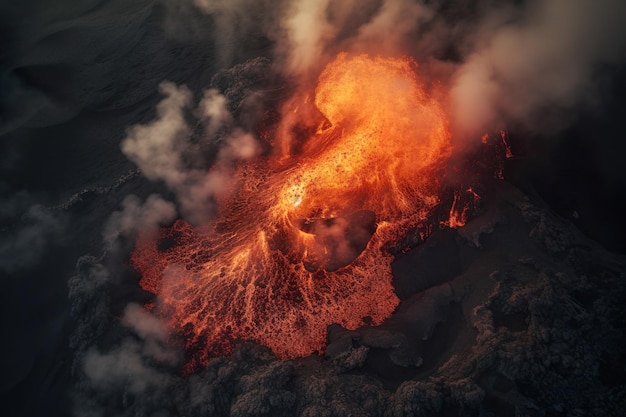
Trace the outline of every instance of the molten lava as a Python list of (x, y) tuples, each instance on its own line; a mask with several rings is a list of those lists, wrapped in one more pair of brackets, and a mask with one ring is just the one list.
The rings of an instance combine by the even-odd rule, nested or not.
[(379, 323), (390, 315), (399, 301), (393, 290), (390, 264), (393, 257), (386, 249), (410, 229), (424, 222), (438, 202), (437, 168), (450, 154), (449, 133), (446, 118), (439, 103), (426, 93), (416, 77), (416, 65), (411, 59), (390, 59), (340, 54), (321, 74), (314, 96), (314, 105), (325, 118), (295, 152), (283, 152), (240, 166), (236, 173), (236, 190), (222, 203), (218, 219), (195, 229), (182, 220), (161, 231), (159, 239), (140, 235), (131, 262), (143, 274), (139, 285), (158, 296), (154, 312), (167, 320), (171, 328), (183, 335), (189, 352), (187, 371), (206, 364), (210, 357), (229, 353), (237, 340), (254, 340), (266, 346), (283, 359), (304, 356), (324, 349), (327, 326), (336, 322), (351, 330), (366, 323)]

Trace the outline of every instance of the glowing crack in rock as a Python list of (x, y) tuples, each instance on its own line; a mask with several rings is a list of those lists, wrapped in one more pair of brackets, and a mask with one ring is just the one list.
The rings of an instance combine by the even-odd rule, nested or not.
[(160, 231), (160, 237), (139, 236), (131, 262), (142, 274), (140, 286), (158, 296), (153, 310), (184, 338), (188, 354), (187, 370), (192, 370), (206, 364), (212, 356), (228, 354), (237, 340), (253, 340), (268, 347), (281, 358), (295, 358), (324, 350), (327, 326), (335, 322), (352, 330), (366, 323), (378, 324), (392, 313), (399, 301), (393, 290), (390, 263), (394, 257), (386, 250), (408, 230), (424, 221), (438, 202), (437, 168), (450, 154), (448, 123), (440, 104), (425, 92), (416, 75), (417, 65), (409, 58), (384, 58), (341, 54), (321, 72), (314, 96), (314, 104), (327, 120), (307, 139), (298, 153), (267, 156), (241, 166), (236, 173), (236, 191), (222, 204), (218, 219), (196, 229), (182, 220)]

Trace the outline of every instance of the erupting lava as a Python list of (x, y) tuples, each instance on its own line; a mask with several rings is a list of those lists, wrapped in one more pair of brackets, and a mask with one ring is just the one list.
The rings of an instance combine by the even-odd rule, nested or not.
[(281, 358), (304, 356), (324, 349), (327, 325), (337, 323), (352, 329), (367, 323), (379, 323), (390, 315), (399, 301), (393, 290), (390, 264), (393, 256), (386, 250), (409, 230), (424, 221), (438, 202), (437, 168), (450, 154), (449, 135), (446, 118), (439, 103), (426, 94), (416, 77), (416, 65), (411, 59), (390, 59), (340, 54), (321, 74), (313, 103), (325, 118), (296, 152), (265, 157), (239, 167), (236, 173), (236, 190), (222, 203), (218, 219), (203, 226), (194, 228), (182, 220), (160, 231), (159, 239), (140, 235), (131, 262), (143, 274), (139, 285), (158, 296), (155, 311), (184, 336), (189, 354), (187, 369), (192, 370), (206, 363), (211, 356), (229, 353), (235, 340), (254, 340), (268, 347)]

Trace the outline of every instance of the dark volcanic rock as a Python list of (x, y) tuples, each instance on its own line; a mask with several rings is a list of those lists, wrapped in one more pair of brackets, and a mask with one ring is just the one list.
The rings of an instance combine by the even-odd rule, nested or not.
[(396, 293), (400, 299), (406, 299), (411, 295), (452, 279), (462, 271), (459, 256), (459, 250), (457, 242), (458, 236), (456, 231), (451, 229), (434, 232), (428, 239), (428, 244), (421, 245), (406, 253), (397, 255), (392, 265), (393, 277), (393, 283)]

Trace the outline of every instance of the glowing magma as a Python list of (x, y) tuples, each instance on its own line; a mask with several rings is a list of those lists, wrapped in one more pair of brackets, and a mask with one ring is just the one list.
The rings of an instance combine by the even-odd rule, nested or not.
[(158, 296), (154, 308), (185, 341), (188, 354), (187, 370), (192, 370), (206, 364), (213, 355), (229, 354), (236, 340), (254, 340), (266, 346), (283, 359), (304, 356), (324, 349), (327, 326), (336, 322), (351, 330), (366, 323), (378, 324), (391, 314), (399, 301), (392, 288), (391, 256), (386, 249), (404, 233), (424, 221), (438, 201), (436, 168), (450, 153), (447, 121), (440, 105), (426, 94), (416, 77), (416, 64), (408, 58), (394, 59), (340, 54), (321, 74), (315, 93), (315, 105), (326, 119), (296, 153), (268, 156), (240, 167), (236, 173), (236, 190), (222, 203), (219, 218), (197, 229), (179, 219), (171, 228), (162, 229), (159, 238), (140, 235), (131, 262), (143, 274), (139, 285)]

